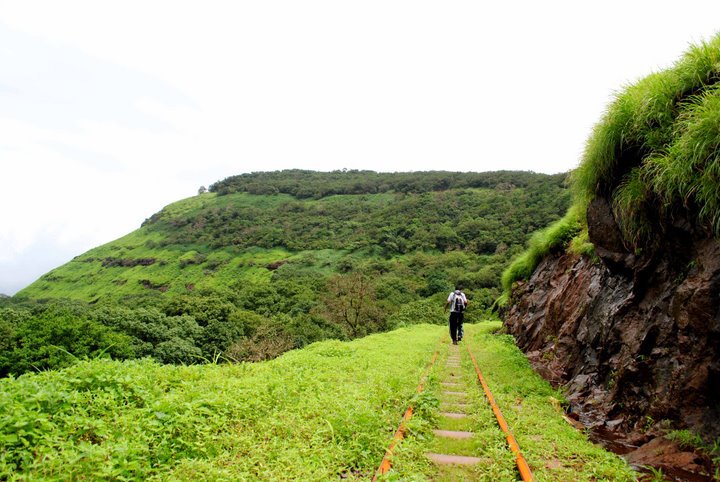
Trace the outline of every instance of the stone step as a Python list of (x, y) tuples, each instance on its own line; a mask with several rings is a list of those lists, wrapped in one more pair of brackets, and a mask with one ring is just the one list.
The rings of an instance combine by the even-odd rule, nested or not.
[(453, 391), (443, 391), (443, 394), (446, 395), (458, 395), (467, 396), (467, 392)]
[(461, 383), (451, 382), (441, 382), (441, 385), (448, 387), (452, 387), (463, 386), (465, 385)]
[(434, 429), (433, 432), (436, 436), (449, 438), (456, 439), (468, 439), (474, 436), (474, 432), (444, 430)]
[(465, 409), (471, 407), (471, 404), (467, 403), (453, 403), (445, 402), (440, 404), (440, 409), (451, 407), (456, 407), (461, 409)]
[(466, 418), (468, 415), (464, 413), (452, 412), (440, 412), (440, 415), (449, 418), (455, 419), (459, 419)]
[(459, 465), (473, 465), (481, 462), (481, 458), (475, 457), (443, 454), (431, 453), (426, 453), (425, 455), (434, 462), (440, 465), (450, 465), (454, 464)]

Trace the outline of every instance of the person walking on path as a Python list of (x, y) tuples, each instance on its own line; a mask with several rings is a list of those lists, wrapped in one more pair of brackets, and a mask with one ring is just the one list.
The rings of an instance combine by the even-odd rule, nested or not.
[(454, 345), (457, 345), (458, 341), (462, 341), (463, 331), (463, 326), (464, 312), (468, 304), (466, 296), (462, 291), (462, 287), (457, 285), (455, 289), (448, 297), (444, 308), (446, 312), (449, 305), (450, 309), (449, 324), (450, 335)]

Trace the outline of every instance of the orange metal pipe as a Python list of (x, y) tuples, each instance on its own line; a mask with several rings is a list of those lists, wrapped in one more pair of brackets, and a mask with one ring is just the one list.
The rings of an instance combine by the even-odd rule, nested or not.
[(477, 375), (498, 422), (498, 424), (505, 435), (509, 446), (511, 450), (516, 457), (516, 463), (521, 476), (524, 482), (536, 482), (530, 468), (523, 456), (518, 445), (507, 424), (499, 408), (496, 403), (487, 383), (486, 383), (475, 358), (467, 345), (465, 346), (473, 362)]
[[(413, 407), (409, 406), (403, 416), (399, 426), (395, 434), (377, 471), (372, 480), (374, 482), (376, 482), (379, 475), (387, 474), (391, 467), (391, 459), (395, 448), (397, 444), (404, 436), (406, 424), (412, 417), (413, 411)], [(439, 349), (437, 349), (434, 354), (428, 366), (422, 376), (416, 391), (416, 393), (421, 393), (423, 390), (423, 385), (439, 354)]]

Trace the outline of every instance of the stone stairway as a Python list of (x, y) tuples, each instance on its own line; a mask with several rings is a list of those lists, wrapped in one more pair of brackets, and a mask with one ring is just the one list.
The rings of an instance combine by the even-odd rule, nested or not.
[[(457, 345), (451, 345), (449, 351), (445, 369), (440, 383), (441, 387), (440, 419), (438, 423), (438, 427), (434, 432), (439, 441), (436, 446), (450, 449), (449, 452), (454, 448), (462, 452), (467, 452), (468, 449), (453, 442), (472, 439), (474, 435), (472, 431), (463, 430), (472, 426), (472, 421), (468, 414), (471, 407), (468, 398), (468, 381), (463, 375), (460, 362), (460, 351)], [(467, 453), (443, 453), (427, 452), (426, 456), (440, 466), (463, 465), (476, 465), (482, 460)]]

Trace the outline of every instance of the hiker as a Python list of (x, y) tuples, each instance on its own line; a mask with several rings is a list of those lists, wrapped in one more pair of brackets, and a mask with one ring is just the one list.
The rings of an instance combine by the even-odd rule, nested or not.
[(468, 304), (468, 301), (465, 295), (462, 291), (462, 287), (458, 285), (453, 292), (450, 293), (444, 307), (446, 312), (449, 305), (450, 307), (449, 326), (450, 331), (450, 335), (454, 345), (458, 345), (458, 341), (461, 341), (463, 336), (463, 324), (464, 312)]

